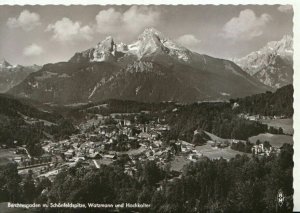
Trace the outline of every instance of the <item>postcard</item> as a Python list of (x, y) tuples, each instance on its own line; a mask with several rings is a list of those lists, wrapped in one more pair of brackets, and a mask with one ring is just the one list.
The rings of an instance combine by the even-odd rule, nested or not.
[(225, 2), (205, 3), (163, 3), (127, 2), (123, 4), (93, 2), (82, 4), (76, 1), (72, 4), (15, 2), (2, 1), (0, 5), (0, 205), (0, 212), (140, 212), (167, 213), (228, 212), (292, 212), (300, 209), (297, 181), (300, 150), (296, 146), (297, 130), (297, 90), (297, 52), (297, 21), (299, 4), (292, 1), (280, 1), (270, 4)]

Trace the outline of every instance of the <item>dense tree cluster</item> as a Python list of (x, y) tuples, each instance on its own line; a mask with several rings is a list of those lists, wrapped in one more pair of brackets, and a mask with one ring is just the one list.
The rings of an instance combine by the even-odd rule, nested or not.
[(113, 100), (109, 100), (97, 103), (93, 103), (83, 107), (79, 107), (77, 110), (81, 111), (85, 111), (91, 113), (97, 114), (108, 115), (112, 113), (138, 113), (142, 111), (156, 112), (168, 109), (172, 109), (177, 105), (173, 102), (153, 103), (147, 103), (139, 102), (128, 100), (117, 100), (111, 99)]
[[(76, 131), (72, 123), (64, 118), (60, 115), (55, 113), (50, 113), (41, 111), (37, 109), (12, 98), (0, 95), (0, 145), (4, 144), (8, 147), (26, 145), (27, 148), (31, 155), (37, 156), (42, 154), (40, 143), (41, 140), (46, 138), (50, 136), (57, 140), (66, 138), (67, 137)], [(45, 125), (43, 121), (53, 122), (53, 125)], [(28, 122), (24, 117), (28, 117)], [(34, 117), (34, 121), (30, 120)]]
[[(279, 155), (257, 158), (238, 155), (229, 161), (223, 159), (215, 160), (210, 160), (204, 157), (194, 163), (188, 164), (184, 169), (181, 178), (170, 178), (170, 170), (163, 170), (151, 161), (146, 162), (137, 166), (137, 171), (132, 177), (124, 173), (124, 166), (121, 161), (111, 166), (104, 165), (97, 169), (80, 165), (61, 172), (52, 183), (47, 179), (39, 179), (35, 185), (30, 172), (22, 183), (15, 166), (11, 164), (0, 168), (0, 201), (47, 202), (100, 203), (150, 203), (152, 207), (144, 212), (162, 213), (223, 212), (291, 212), (293, 207), (293, 150), (291, 145), (284, 144)], [(285, 202), (281, 208), (275, 198), (281, 189), (285, 196)], [(99, 213), (99, 208), (93, 210)]]
[(202, 103), (198, 104), (194, 104), (185, 106), (179, 109), (175, 113), (171, 113), (167, 114), (167, 121), (171, 126), (171, 131), (168, 137), (172, 139), (177, 139), (177, 138), (188, 141), (192, 141), (194, 134), (194, 129), (202, 129), (223, 138), (232, 138), (245, 140), (252, 136), (269, 131), (268, 130), (268, 126), (261, 123), (240, 118), (237, 114), (233, 112), (229, 103)]
[(194, 135), (192, 141), (193, 144), (196, 145), (204, 145), (209, 139), (210, 141), (210, 137), (203, 131), (200, 131), (195, 134)]
[(236, 143), (232, 143), (231, 145), (231, 149), (236, 150), (241, 152), (250, 153), (252, 152), (251, 149), (252, 148), (254, 144), (253, 144), (248, 141), (244, 142), (246, 143), (239, 141)]
[(13, 163), (10, 163), (5, 165), (0, 166), (0, 202), (8, 202), (6, 201), (15, 202), (31, 203), (35, 200), (40, 201), (42, 195), (42, 191), (45, 190), (50, 189), (51, 183), (48, 178), (42, 178), (36, 179), (36, 183), (34, 180), (32, 170), (22, 179), (20, 175), (18, 174), (17, 165)]
[(48, 134), (56, 140), (63, 139), (76, 132), (76, 130), (72, 124), (68, 121), (63, 119), (59, 121), (57, 125), (46, 126), (43, 122), (39, 122), (30, 124), (25, 122), (22, 118), (18, 117), (10, 117), (5, 121), (0, 122), (0, 143), (6, 145), (9, 147), (25, 145), (30, 153), (35, 156), (39, 156), (42, 152), (40, 145), (40, 141), (47, 138)]
[[(292, 159), (293, 151), (290, 145), (285, 144), (280, 155), (267, 158), (249, 158), (245, 156), (238, 156), (232, 159), (228, 162), (222, 159), (213, 161), (205, 159), (193, 163), (186, 167), (182, 178), (164, 186), (164, 190), (157, 192), (153, 195), (153, 204), (154, 212), (234, 212), (291, 212), (293, 207), (293, 203), (292, 199), (293, 191), (292, 185), (293, 181), (292, 175), (293, 163)], [(281, 209), (276, 199), (276, 196), (280, 188), (286, 197), (286, 201)]]
[(33, 105), (33, 103), (26, 102), (24, 99), (24, 101), (18, 100), (9, 96), (4, 94), (0, 94), (0, 114), (1, 114), (12, 117), (19, 117), (21, 114), (30, 117), (38, 118), (46, 120), (51, 122), (55, 122), (58, 120), (64, 118), (59, 114), (55, 113), (51, 113), (44, 111), (40, 110), (30, 105)]
[(293, 108), (293, 85), (288, 85), (278, 89), (275, 93), (270, 92), (249, 96), (250, 97), (240, 98), (235, 100), (231, 100), (232, 104), (234, 101), (240, 105), (235, 110), (238, 112), (253, 114), (257, 114), (269, 116), (282, 116), (291, 117), (294, 111)]

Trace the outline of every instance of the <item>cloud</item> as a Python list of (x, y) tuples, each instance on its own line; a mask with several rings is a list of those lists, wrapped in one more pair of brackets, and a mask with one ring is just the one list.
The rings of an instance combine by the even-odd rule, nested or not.
[(11, 28), (19, 28), (19, 27), (26, 31), (30, 31), (41, 24), (40, 21), (40, 15), (36, 13), (32, 12), (32, 13), (27, 10), (23, 10), (20, 14), (19, 17), (13, 17), (8, 19), (7, 22), (7, 26)]
[(280, 12), (286, 13), (289, 13), (293, 11), (293, 9), (292, 5), (282, 5), (277, 8)]
[(272, 19), (270, 15), (265, 13), (258, 17), (252, 10), (248, 9), (241, 11), (238, 17), (234, 17), (225, 24), (221, 35), (226, 38), (234, 40), (250, 40), (255, 37), (262, 35), (263, 31), (266, 26)]
[(115, 9), (114, 8), (110, 8), (106, 10), (102, 10), (96, 15), (97, 29), (97, 31), (104, 34), (109, 34), (113, 33), (117, 30), (116, 27), (116, 26), (120, 27), (121, 26), (122, 14), (119, 12), (115, 11)]
[(65, 41), (84, 40), (92, 40), (93, 29), (89, 26), (88, 25), (82, 26), (80, 22), (74, 22), (68, 18), (65, 17), (58, 21), (57, 21), (53, 24), (49, 24), (46, 30), (46, 31), (53, 32), (53, 34), (52, 38), (55, 40), (61, 41)]
[(138, 33), (147, 27), (153, 27), (159, 22), (160, 12), (156, 10), (152, 7), (142, 6), (131, 6), (130, 8), (122, 13), (118, 11), (117, 12), (114, 8), (110, 8), (106, 10), (102, 10), (97, 14), (96, 18), (96, 29), (99, 33), (104, 34), (114, 34), (120, 32), (134, 34)]
[(186, 34), (184, 35), (183, 35), (176, 39), (177, 42), (186, 47), (188, 47), (192, 48), (200, 44), (202, 42), (193, 35), (191, 34)]
[(135, 35), (140, 32), (147, 27), (151, 27), (155, 26), (158, 22), (160, 16), (160, 12), (159, 12), (152, 7), (142, 6), (132, 6), (124, 12), (120, 12), (112, 8), (107, 9), (99, 11), (95, 18), (96, 23), (92, 25), (88, 25), (82, 26), (81, 22), (75, 22), (65, 17), (60, 20), (48, 25), (45, 31), (53, 32), (52, 38), (59, 41), (89, 40), (92, 40), (95, 32), (106, 35), (118, 35), (120, 32), (125, 37), (129, 35)]
[(30, 57), (31, 56), (37, 56), (43, 53), (43, 51), (44, 53), (43, 48), (36, 44), (32, 44), (24, 48), (23, 53), (23, 55)]
[(138, 32), (142, 30), (146, 27), (152, 26), (156, 25), (159, 20), (160, 14), (159, 12), (154, 10), (151, 8), (144, 6), (137, 7), (139, 6), (137, 6), (133, 6), (123, 13), (123, 23), (124, 21), (126, 27), (130, 32), (135, 31), (133, 32)]

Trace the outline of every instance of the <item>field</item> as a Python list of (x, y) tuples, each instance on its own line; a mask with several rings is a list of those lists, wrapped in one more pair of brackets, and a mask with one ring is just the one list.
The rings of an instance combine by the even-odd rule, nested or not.
[(293, 144), (293, 138), (292, 136), (284, 135), (276, 135), (268, 133), (263, 133), (265, 134), (260, 134), (256, 136), (251, 137), (249, 138), (250, 142), (255, 143), (256, 143), (257, 140), (260, 140), (261, 142), (265, 141), (269, 141), (272, 146), (277, 147), (281, 147), (284, 143)]
[[(211, 139), (211, 141), (225, 143), (223, 142), (227, 142), (231, 143), (237, 140), (235, 139), (227, 139), (221, 138), (213, 134), (206, 131), (205, 132)], [(247, 141), (241, 140), (238, 141), (245, 142)]]
[[(222, 143), (226, 141), (230, 142), (234, 139), (224, 139), (217, 136), (208, 132), (204, 132), (211, 138), (211, 141), (208, 141), (206, 145), (200, 146), (196, 146), (195, 149), (203, 155), (211, 159), (218, 159), (222, 157), (223, 158), (228, 160), (235, 157), (238, 154), (242, 155), (246, 154), (247, 155), (251, 155), (249, 154), (233, 150), (229, 147), (223, 148), (212, 147), (211, 144), (215, 142), (212, 141), (220, 142)], [(181, 156), (175, 156), (175, 158), (171, 163), (171, 170), (180, 171), (182, 171), (182, 168), (187, 164), (191, 162), (191, 161), (187, 159), (187, 156), (183, 156), (179, 155)]]
[(289, 119), (268, 119), (260, 120), (260, 122), (264, 123), (262, 124), (267, 124), (268, 126), (272, 126), (277, 128), (281, 127), (282, 128), (284, 133), (286, 134), (290, 134), (292, 135), (294, 131), (293, 128), (293, 119), (291, 118), (287, 118)]
[(217, 159), (221, 157), (228, 160), (235, 157), (238, 154), (242, 155), (245, 154), (249, 155), (249, 154), (242, 152), (241, 152), (234, 150), (231, 149), (230, 146), (223, 148), (212, 147), (211, 145), (213, 141), (216, 142), (224, 143), (226, 141), (230, 143), (234, 141), (234, 139), (224, 139), (217, 136), (211, 133), (207, 132), (205, 132), (211, 139), (206, 145), (200, 146), (196, 146), (196, 150), (198, 151), (205, 156), (211, 159)]
[(212, 141), (223, 142), (225, 142), (226, 139), (221, 138), (209, 132), (205, 131), (206, 134), (210, 137)]
[(100, 167), (102, 166), (100, 165), (108, 165), (114, 162), (113, 161), (112, 159), (108, 159), (104, 158), (102, 159), (97, 159), (95, 160)]
[(196, 146), (196, 150), (203, 154), (205, 156), (206, 156), (211, 159), (217, 159), (222, 157), (223, 158), (228, 160), (235, 157), (238, 154), (242, 155), (245, 154), (249, 155), (249, 154), (233, 150), (229, 147), (223, 148), (223, 149), (215, 147), (211, 147), (210, 143), (202, 146)]
[[(233, 150), (229, 147), (222, 149), (211, 147), (210, 143), (205, 145), (201, 146), (196, 146), (196, 150), (203, 154), (203, 156), (205, 156), (211, 159), (218, 159), (222, 157), (223, 158), (228, 160), (235, 157), (238, 154), (242, 155), (246, 154), (247, 155), (251, 155), (249, 154)], [(171, 163), (171, 170), (178, 171), (182, 171), (182, 168), (187, 164), (191, 162), (191, 161), (187, 159), (187, 156), (175, 156), (175, 158)]]

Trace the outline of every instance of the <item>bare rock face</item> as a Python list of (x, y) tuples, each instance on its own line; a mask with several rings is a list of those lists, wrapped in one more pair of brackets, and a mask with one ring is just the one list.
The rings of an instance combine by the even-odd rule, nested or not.
[(121, 57), (125, 55), (140, 59), (144, 58), (157, 56), (162, 55), (166, 55), (177, 60), (187, 62), (191, 60), (192, 52), (176, 43), (166, 37), (160, 32), (155, 29), (151, 28), (146, 28), (141, 35), (138, 36), (138, 40), (130, 44), (119, 43), (115, 43), (111, 35), (101, 42), (95, 47), (87, 50), (80, 53), (77, 53), (69, 60), (74, 62), (91, 61), (89, 62), (95, 61), (99, 62), (104, 61), (117, 61)]
[(239, 65), (242, 69), (255, 78), (266, 85), (275, 88), (279, 88), (285, 85), (292, 83), (293, 79), (293, 40), (291, 36), (286, 35), (279, 41), (274, 41), (270, 42), (265, 46), (259, 50), (251, 53), (244, 57), (239, 59), (232, 60)]
[(116, 49), (116, 45), (114, 42), (112, 37), (110, 36), (108, 37), (97, 45), (93, 53), (93, 59), (91, 59), (91, 61), (95, 61), (99, 62), (104, 61), (114, 61), (115, 59)]

